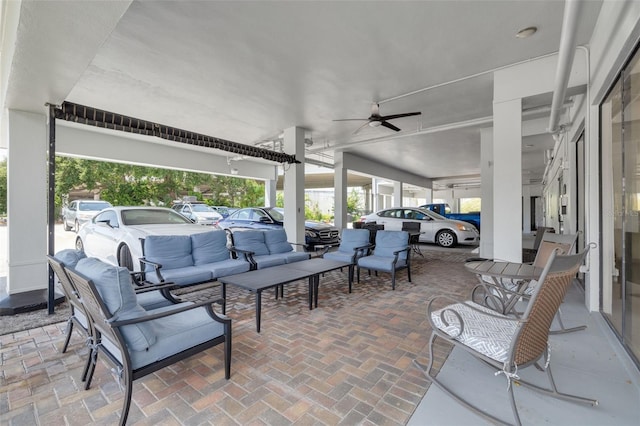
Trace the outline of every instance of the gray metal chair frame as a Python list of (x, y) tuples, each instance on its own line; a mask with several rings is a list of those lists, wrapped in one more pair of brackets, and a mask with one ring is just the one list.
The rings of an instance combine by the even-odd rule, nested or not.
[[(224, 343), (224, 352), (225, 378), (229, 380), (230, 374), (232, 329), (230, 319), (218, 316), (213, 310), (212, 305), (216, 303), (221, 303), (221, 300), (211, 300), (185, 305), (178, 306), (174, 309), (133, 319), (114, 321), (95, 286), (91, 280), (72, 270), (67, 270), (69, 278), (77, 290), (88, 318), (94, 340), (86, 373), (86, 385), (85, 390), (89, 388), (97, 362), (98, 351), (102, 352), (115, 367), (119, 374), (120, 383), (125, 393), (122, 412), (119, 425), (126, 425), (130, 407), (133, 387), (133, 381), (194, 355), (219, 344)], [(160, 360), (134, 370), (128, 349), (122, 334), (120, 328), (127, 325), (140, 323), (166, 317), (197, 308), (204, 308), (212, 319), (223, 324), (225, 332), (220, 336)], [(104, 346), (102, 339), (106, 339), (120, 351), (121, 361)]]
[[(391, 275), (392, 286), (392, 290), (395, 290), (396, 276), (397, 271), (407, 268), (408, 282), (411, 282), (411, 269), (410, 265), (411, 255), (410, 257), (411, 246), (409, 245), (409, 241), (407, 238), (407, 246), (403, 249), (393, 252), (394, 257), (392, 262)], [(406, 262), (404, 265), (398, 266), (399, 255), (403, 252), (407, 252)], [(357, 282), (360, 283), (360, 271), (361, 267), (358, 262), (356, 265), (356, 270)], [(375, 250), (375, 244), (370, 245), (370, 250)], [(373, 268), (364, 268), (369, 270), (369, 275)], [(374, 269), (376, 276), (378, 271)], [(384, 271), (380, 270), (383, 272), (388, 272)]]
[[(500, 424), (510, 424), (490, 414), (467, 401), (440, 381), (432, 372), (434, 357), (433, 346), (436, 338), (440, 338), (466, 351), (505, 375), (508, 383), (509, 399), (515, 423), (520, 426), (521, 422), (515, 401), (514, 390), (514, 383), (562, 400), (593, 405), (597, 405), (597, 400), (562, 393), (557, 390), (551, 370), (548, 340), (550, 325), (563, 299), (589, 248), (582, 253), (569, 256), (558, 256), (553, 253), (543, 271), (539, 285), (532, 296), (525, 313), (520, 319), (491, 313), (480, 305), (470, 301), (450, 305), (434, 313), (435, 302), (444, 299), (455, 300), (447, 296), (436, 296), (428, 302), (428, 318), (432, 327), (432, 332), (429, 344), (429, 362), (426, 366), (414, 359), (414, 364), (423, 371), (425, 377), (448, 395), (475, 413), (490, 421)], [(483, 354), (459, 340), (465, 330), (464, 315), (461, 309), (461, 305), (487, 319), (496, 318), (503, 322), (516, 321), (515, 330), (511, 336), (506, 361), (502, 362)], [(549, 382), (548, 388), (535, 385), (518, 378), (517, 372), (532, 365), (541, 371), (546, 371)], [(447, 328), (453, 321), (459, 331), (456, 335), (451, 335), (440, 329), (434, 321), (434, 314)], [(544, 359), (543, 365), (539, 364)]]

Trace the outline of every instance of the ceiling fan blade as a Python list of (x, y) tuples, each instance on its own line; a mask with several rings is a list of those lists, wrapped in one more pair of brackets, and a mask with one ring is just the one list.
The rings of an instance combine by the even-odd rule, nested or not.
[(421, 112), (413, 112), (409, 113), (405, 113), (390, 115), (381, 117), (382, 120), (389, 120), (399, 118), (412, 116), (421, 115)]
[(355, 118), (353, 119), (335, 119), (331, 121), (367, 121), (370, 119), (366, 118)]
[(357, 134), (359, 132), (365, 127), (369, 125), (369, 121), (367, 120), (368, 121), (356, 129), (353, 133), (353, 134)]
[(393, 130), (397, 132), (401, 130), (401, 129), (385, 121), (381, 121), (381, 126), (383, 126)]

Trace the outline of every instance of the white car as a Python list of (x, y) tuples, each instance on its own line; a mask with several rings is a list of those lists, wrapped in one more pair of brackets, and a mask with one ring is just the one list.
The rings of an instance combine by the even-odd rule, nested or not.
[(383, 225), (385, 230), (403, 230), (403, 222), (416, 222), (420, 224), (420, 230), (419, 241), (427, 243), (435, 243), (443, 247), (452, 247), (458, 245), (479, 245), (479, 231), (470, 223), (461, 221), (448, 219), (434, 212), (422, 208), (404, 207), (402, 208), (392, 208), (383, 210), (364, 216), (360, 221), (365, 223), (372, 222), (376, 222), (376, 224)]
[(212, 228), (195, 224), (185, 217), (169, 208), (153, 207), (127, 207), (119, 206), (105, 209), (96, 215), (80, 229), (76, 239), (76, 249), (83, 251), (89, 257), (95, 257), (113, 265), (124, 266), (131, 270), (141, 270), (138, 259), (143, 256), (140, 238), (144, 238), (149, 235), (188, 235), (211, 231)]
[(92, 200), (74, 200), (67, 206), (63, 207), (62, 212), (62, 220), (65, 231), (69, 231), (73, 229), (77, 233), (82, 225), (92, 218), (96, 214), (105, 208), (112, 207), (112, 206), (109, 202), (101, 200)]
[(179, 203), (172, 206), (172, 209), (180, 213), (195, 223), (203, 225), (215, 225), (224, 217), (220, 213), (211, 207), (203, 203)]

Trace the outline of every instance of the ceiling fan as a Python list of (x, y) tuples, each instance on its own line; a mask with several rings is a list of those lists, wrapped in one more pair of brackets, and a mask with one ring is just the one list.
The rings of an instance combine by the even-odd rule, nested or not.
[(405, 117), (420, 115), (422, 112), (415, 112), (396, 114), (384, 116), (381, 116), (379, 112), (379, 104), (375, 103), (372, 106), (371, 113), (370, 117), (366, 118), (358, 119), (338, 119), (332, 121), (367, 121), (364, 124), (354, 131), (354, 135), (366, 126), (375, 127), (382, 126), (388, 128), (397, 132), (401, 130), (401, 129), (387, 121), (390, 120)]

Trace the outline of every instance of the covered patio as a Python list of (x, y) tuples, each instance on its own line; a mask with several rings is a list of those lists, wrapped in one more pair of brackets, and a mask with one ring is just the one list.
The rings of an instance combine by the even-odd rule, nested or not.
[[(216, 424), (256, 424), (371, 425), (482, 424), (482, 420), (443, 396), (435, 387), (431, 387), (411, 360), (424, 360), (430, 331), (424, 304), (432, 295), (443, 294), (465, 298), (477, 279), (463, 268), (469, 253), (467, 249), (442, 251), (425, 245), (425, 258), (415, 258), (412, 284), (401, 274), (396, 291), (391, 291), (388, 276), (366, 276), (348, 295), (346, 273), (335, 271), (327, 274), (321, 281), (319, 307), (310, 312), (306, 305), (306, 283), (287, 288), (284, 299), (277, 300), (265, 294), (262, 333), (255, 333), (253, 298), (243, 291), (229, 291), (228, 312), (233, 319), (233, 352), (231, 381), (224, 380), (220, 349), (214, 348), (135, 382), (129, 424)], [(8, 425), (39, 424), (115, 424), (119, 417), (123, 394), (105, 362), (100, 361), (90, 390), (85, 391), (79, 379), (88, 350), (77, 332), (66, 355), (59, 352), (65, 336), (65, 322), (57, 323), (0, 336), (0, 352), (4, 365), (1, 422)], [(552, 337), (553, 360), (559, 388), (600, 398), (600, 405), (592, 408), (549, 399), (518, 388), (516, 396), (524, 423), (634, 425), (640, 413), (637, 380), (624, 362), (619, 344), (604, 337), (602, 320), (587, 312), (575, 285), (563, 311), (568, 323), (588, 323), (587, 331)], [(441, 374), (442, 380), (453, 380), (485, 400), (487, 410), (507, 411), (504, 376), (494, 377), (491, 371), (442, 345), (437, 354), (438, 369), (449, 355)], [(182, 294), (183, 298), (193, 300), (220, 293), (219, 285)]]

